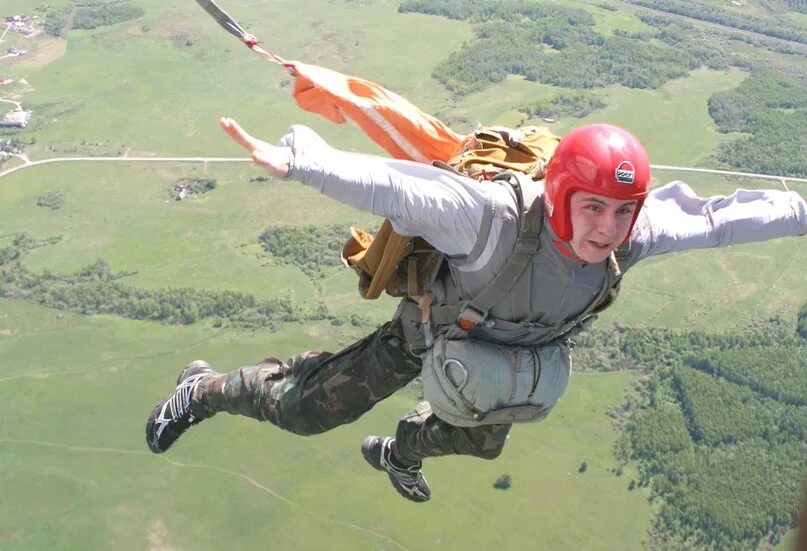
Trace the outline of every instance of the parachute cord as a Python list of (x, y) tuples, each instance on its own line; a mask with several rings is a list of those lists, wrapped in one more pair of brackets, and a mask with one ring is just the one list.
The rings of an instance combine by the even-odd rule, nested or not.
[(246, 32), (240, 24), (212, 0), (196, 0), (199, 5), (221, 26), (229, 33), (237, 37), (243, 43), (252, 50), (266, 59), (280, 65), (288, 70), (296, 77), (296, 70), (294, 64), (276, 55), (262, 47), (260, 43), (256, 37)]
[(257, 54), (272, 62), (276, 63), (288, 70), (294, 75), (296, 75), (296, 71), (294, 63), (290, 62), (275, 54), (265, 49), (257, 40), (253, 35), (246, 35), (241, 41)]

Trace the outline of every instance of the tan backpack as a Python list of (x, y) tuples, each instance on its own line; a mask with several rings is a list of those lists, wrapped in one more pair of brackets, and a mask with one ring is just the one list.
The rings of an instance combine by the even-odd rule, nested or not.
[[(350, 236), (342, 251), (342, 261), (356, 271), (359, 277), (359, 294), (366, 299), (377, 299), (383, 292), (396, 297), (408, 296), (420, 303), (424, 300), (431, 301), (429, 288), (444, 257), (420, 237), (413, 238), (401, 236), (394, 232), (390, 221), (385, 219), (375, 236), (352, 226)], [(561, 139), (544, 127), (531, 126), (513, 129), (498, 126), (480, 127), (463, 141), (460, 152), (447, 162), (434, 161), (435, 166), (462, 173), (479, 180), (489, 180), (501, 172), (517, 172), (525, 174), (535, 180), (543, 180), (547, 165)]]

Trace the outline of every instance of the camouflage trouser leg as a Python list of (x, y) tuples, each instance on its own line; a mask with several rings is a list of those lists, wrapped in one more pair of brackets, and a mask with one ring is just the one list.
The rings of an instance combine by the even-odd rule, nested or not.
[(421, 402), (417, 407), (399, 422), (396, 434), (396, 453), (404, 460), (414, 462), (424, 458), (448, 455), (469, 455), (486, 459), (494, 459), (499, 456), (505, 444), (507, 436), (512, 425), (506, 424), (485, 425), (474, 427), (458, 427), (441, 420), (434, 415), (428, 402)]
[(325, 352), (307, 352), (290, 359), (286, 363), (270, 358), (258, 365), (246, 367), (208, 379), (194, 393), (194, 408), (203, 416), (210, 416), (221, 410), (271, 422), (284, 430), (303, 435), (317, 434), (355, 420), (382, 400), (407, 384), (420, 373), (421, 366), (420, 359), (409, 352), (401, 330), (401, 319), (396, 319), (386, 324), (369, 336), (336, 354)]
[[(421, 372), (421, 360), (409, 352), (409, 344), (404, 336), (401, 318), (396, 318), (367, 337), (336, 354), (325, 352), (306, 352), (284, 362), (270, 357), (258, 365), (246, 367), (208, 379), (199, 386), (193, 397), (195, 413), (201, 417), (208, 417), (222, 411), (268, 421), (285, 430), (302, 435), (317, 434), (355, 420), (380, 401), (406, 385)], [(398, 423), (396, 453), (404, 460), (415, 461), (427, 457), (457, 454), (492, 459), (500, 455), (511, 425), (488, 425), (476, 427), (458, 427), (437, 419), (426, 401)]]

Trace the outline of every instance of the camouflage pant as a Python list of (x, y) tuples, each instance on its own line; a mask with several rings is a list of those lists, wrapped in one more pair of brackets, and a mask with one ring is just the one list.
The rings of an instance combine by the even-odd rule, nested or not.
[[(306, 352), (284, 362), (269, 357), (257, 365), (246, 367), (205, 380), (194, 394), (194, 412), (204, 418), (221, 411), (269, 421), (282, 429), (301, 435), (318, 434), (355, 420), (379, 402), (406, 385), (421, 372), (421, 359), (409, 351), (400, 319), (395, 319), (362, 340), (335, 354), (324, 352)], [(427, 457), (457, 454), (493, 459), (500, 454), (511, 425), (489, 425), (477, 427), (457, 427), (438, 419), (431, 411), (428, 402), (422, 402), (399, 422), (396, 433), (397, 453), (403, 460), (414, 461)]]

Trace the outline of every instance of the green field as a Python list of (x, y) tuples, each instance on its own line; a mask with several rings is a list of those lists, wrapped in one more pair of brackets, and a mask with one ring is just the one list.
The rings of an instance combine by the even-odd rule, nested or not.
[[(329, 332), (327, 328), (288, 327), (282, 334), (244, 335), (207, 329), (178, 329), (105, 317), (87, 318), (2, 299), (0, 399), (5, 413), (0, 424), (0, 455), (4, 467), (4, 499), (0, 508), (0, 538), (4, 549), (144, 547), (158, 541), (166, 547), (201, 548), (242, 547), (266, 540), (281, 548), (313, 548), (328, 540), (330, 548), (429, 548), (438, 545), (454, 549), (502, 544), (510, 548), (532, 548), (536, 540), (548, 548), (580, 548), (602, 543), (611, 548), (639, 549), (649, 513), (644, 492), (626, 490), (634, 474), (629, 467), (620, 478), (608, 470), (615, 467), (611, 452), (615, 434), (605, 409), (626, 395), (630, 374), (577, 374), (570, 392), (553, 417), (542, 425), (515, 427), (505, 454), (495, 462), (457, 458), (430, 461), (427, 472), (438, 495), (432, 504), (420, 507), (399, 499), (382, 475), (370, 472), (358, 455), (358, 445), (365, 433), (392, 431), (395, 419), (411, 407), (417, 397), (408, 391), (387, 401), (359, 422), (316, 438), (299, 438), (249, 420), (223, 417), (208, 421), (167, 456), (153, 456), (144, 447), (142, 436), (144, 414), (175, 377), (176, 367), (190, 357), (205, 357), (220, 365), (260, 358), (269, 350), (278, 355), (291, 354), (309, 340), (311, 329)], [(491, 484), (503, 473), (512, 475), (513, 485), (509, 491), (494, 490)], [(525, 529), (501, 530), (507, 519)], [(577, 472), (583, 460), (589, 464), (586, 473)], [(333, 337), (320, 339), (320, 344), (333, 344)]]
[[(317, 281), (271, 257), (259, 245), (258, 236), (267, 226), (321, 224), (378, 225), (374, 217), (334, 203), (292, 182), (250, 182), (261, 173), (248, 164), (67, 162), (27, 168), (0, 179), (0, 248), (23, 231), (38, 239), (61, 235), (60, 242), (31, 251), (25, 262), (32, 271), (73, 272), (101, 257), (131, 286), (147, 288), (186, 287), (234, 290), (262, 297), (288, 296), (301, 305), (322, 302), (340, 319), (360, 312), (367, 325), (283, 324), (277, 332), (213, 328), (209, 323), (171, 326), (106, 316), (83, 316), (0, 297), (0, 549), (239, 549), (248, 547), (302, 549), (642, 549), (653, 508), (645, 489), (627, 490), (637, 474), (630, 464), (617, 477), (613, 446), (619, 432), (606, 412), (633, 392), (634, 373), (577, 373), (563, 401), (545, 423), (515, 427), (503, 455), (493, 462), (453, 457), (427, 461), (425, 469), (435, 493), (431, 503), (419, 506), (402, 500), (360, 457), (358, 446), (365, 434), (388, 434), (419, 398), (412, 388), (390, 398), (358, 422), (315, 438), (299, 438), (247, 419), (222, 416), (204, 423), (165, 456), (150, 455), (143, 439), (143, 425), (152, 405), (171, 389), (179, 368), (190, 359), (205, 358), (224, 371), (271, 355), (286, 357), (305, 349), (334, 349), (350, 342), (390, 315), (394, 301), (359, 302), (354, 275), (334, 268)], [(292, 123), (310, 124), (337, 147), (375, 152), (379, 149), (354, 130), (317, 119), (294, 106), (283, 70), (256, 57), (220, 29), (194, 4), (136, 0), (147, 14), (135, 21), (89, 31), (72, 30), (66, 40), (40, 37), (30, 41), (31, 56), (0, 63), (0, 75), (26, 80), (0, 92), (34, 110), (31, 127), (14, 135), (35, 142), (25, 149), (32, 160), (83, 155), (242, 156), (217, 127), (218, 116), (233, 116), (258, 135), (273, 140)], [(564, 90), (516, 78), (456, 101), (430, 76), (432, 68), (473, 36), (470, 24), (435, 17), (397, 14), (397, 1), (341, 0), (260, 3), (226, 0), (222, 5), (278, 54), (374, 79), (416, 101), (425, 110), (474, 123), (516, 124), (521, 116), (512, 106)], [(655, 259), (627, 274), (620, 303), (603, 318), (623, 324), (734, 330), (755, 316), (793, 315), (806, 300), (807, 241), (793, 239)], [(608, 121), (626, 126), (646, 143), (653, 163), (692, 166), (706, 159), (727, 136), (717, 133), (705, 106), (710, 94), (737, 86), (745, 73), (699, 69), (654, 91), (610, 87), (594, 91), (609, 105), (583, 121)], [(736, 186), (776, 187), (780, 184), (656, 172), (656, 183), (684, 178), (701, 194), (730, 193)], [(589, 2), (577, 2), (597, 17), (599, 33), (645, 30), (644, 24), (626, 11), (609, 12)], [(195, 176), (214, 178), (219, 185), (208, 195), (186, 202), (172, 201), (169, 192), (176, 179)], [(64, 193), (64, 205), (57, 211), (36, 206), (37, 198), (54, 189)], [(6, 12), (32, 13), (40, 2), (12, 0)], [(494, 490), (492, 483), (503, 473), (513, 477), (509, 491)], [(561, 119), (552, 128), (562, 134), (582, 121)], [(8, 45), (26, 44), (23, 38), (8, 35)]]

